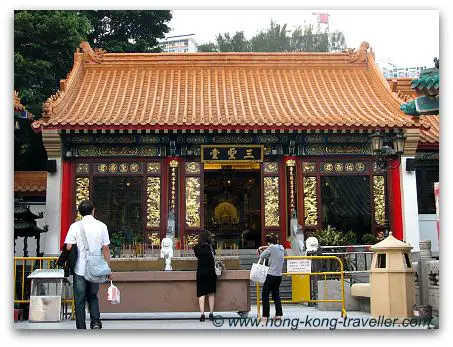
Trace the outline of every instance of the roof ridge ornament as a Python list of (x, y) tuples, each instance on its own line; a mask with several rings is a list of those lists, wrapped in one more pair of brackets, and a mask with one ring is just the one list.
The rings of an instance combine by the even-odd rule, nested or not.
[(106, 52), (105, 50), (98, 48), (97, 48), (93, 50), (90, 45), (87, 41), (82, 41), (80, 44), (80, 48), (82, 49), (83, 53), (83, 61), (86, 63), (98, 63), (98, 64), (102, 62), (103, 56)]
[(370, 47), (369, 43), (365, 41), (363, 41), (360, 45), (359, 49), (356, 51), (353, 49), (347, 49), (343, 52), (346, 52), (350, 57), (349, 63), (353, 63), (355, 62), (359, 63), (366, 62), (367, 60), (367, 52)]

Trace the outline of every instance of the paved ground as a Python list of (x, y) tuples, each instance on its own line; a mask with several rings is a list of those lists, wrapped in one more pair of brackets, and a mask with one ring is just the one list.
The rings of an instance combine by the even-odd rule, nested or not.
[[(281, 321), (269, 320), (267, 326), (261, 321), (257, 321), (257, 313), (256, 306), (252, 306), (248, 319), (240, 319), (238, 314), (230, 312), (215, 312), (216, 318), (213, 323), (207, 319), (204, 323), (199, 321), (199, 313), (158, 313), (100, 314), (103, 322), (103, 329), (108, 330), (139, 329), (184, 329), (188, 330), (207, 329), (282, 329), (286, 330), (321, 329), (335, 330), (340, 329), (424, 329), (428, 328), (416, 320), (404, 322), (409, 327), (404, 327), (397, 322), (394, 326), (392, 320), (374, 319), (367, 313), (354, 311), (347, 313), (346, 319), (342, 318), (339, 311), (320, 311), (314, 308), (303, 305), (283, 305), (284, 319)], [(75, 321), (64, 321), (56, 323), (32, 323), (26, 321), (14, 323), (15, 329), (37, 329), (70, 330), (75, 329)]]

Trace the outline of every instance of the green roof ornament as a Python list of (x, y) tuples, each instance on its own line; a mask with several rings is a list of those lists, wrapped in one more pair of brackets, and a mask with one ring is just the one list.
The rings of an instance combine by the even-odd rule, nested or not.
[(439, 60), (437, 57), (433, 59), (435, 67), (434, 68), (426, 69), (422, 71), (419, 78), (412, 81), (411, 88), (414, 89), (419, 96), (415, 99), (400, 105), (400, 110), (409, 115), (417, 116), (422, 115), (435, 115), (439, 114)]

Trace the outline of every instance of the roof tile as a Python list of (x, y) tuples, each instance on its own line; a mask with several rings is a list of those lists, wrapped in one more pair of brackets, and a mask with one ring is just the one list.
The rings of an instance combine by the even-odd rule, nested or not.
[(106, 53), (88, 60), (85, 56), (93, 53), (75, 53), (75, 64), (67, 79), (61, 84), (66, 87), (55, 97), (49, 98), (44, 107), (43, 122), (45, 127), (61, 128), (69, 126), (75, 128), (109, 127), (138, 128), (160, 127), (165, 128), (226, 128), (249, 127), (259, 128), (368, 127), (416, 127), (419, 123), (399, 110), (400, 103), (375, 66), (372, 54), (368, 54), (368, 59), (352, 62), (349, 53), (217, 53), (177, 54), (128, 54)]

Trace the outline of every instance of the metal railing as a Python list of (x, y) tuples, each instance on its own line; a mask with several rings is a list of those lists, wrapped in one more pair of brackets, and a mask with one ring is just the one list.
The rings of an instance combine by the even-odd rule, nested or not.
[[(56, 269), (60, 268), (56, 263), (59, 257), (14, 257), (14, 304), (30, 304), (30, 285), (31, 281), (27, 279), (27, 276), (37, 269)], [(72, 309), (70, 317), (73, 320), (75, 312), (74, 299), (70, 299), (62, 298), (62, 303), (64, 306), (64, 313), (67, 313), (67, 305), (70, 304)]]
[[(341, 299), (323, 299), (293, 300), (281, 300), (282, 303), (297, 303), (308, 302), (312, 303), (323, 302), (337, 302), (341, 303), (341, 317), (345, 318), (346, 316), (345, 300), (344, 279), (345, 274), (342, 260), (339, 257), (330, 255), (326, 256), (287, 256), (283, 257), (287, 260), (290, 259), (299, 259), (320, 260), (325, 259), (332, 260), (336, 260), (339, 265), (340, 271), (331, 271), (311, 272), (287, 273), (289, 272), (282, 273), (282, 276), (298, 276), (303, 275), (314, 276), (318, 275), (323, 276), (326, 280), (328, 276), (340, 276), (341, 294)], [(256, 286), (256, 298), (258, 318), (261, 318), (261, 305), (262, 301), (260, 298), (260, 285), (257, 281)]]
[(339, 257), (343, 259), (346, 273), (357, 272), (366, 272), (370, 269), (372, 256), (373, 252), (369, 251), (370, 245), (349, 245), (345, 246), (321, 246), (322, 255), (334, 255)]

